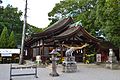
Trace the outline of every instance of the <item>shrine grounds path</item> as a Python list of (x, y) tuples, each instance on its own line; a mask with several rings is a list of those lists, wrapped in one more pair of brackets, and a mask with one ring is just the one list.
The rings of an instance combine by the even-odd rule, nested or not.
[[(104, 66), (99, 66), (95, 64), (89, 64), (77, 63), (78, 69), (78, 71), (74, 73), (63, 73), (62, 71), (62, 67), (63, 66), (59, 65), (58, 64), (57, 71), (60, 76), (56, 77), (53, 77), (48, 74), (51, 73), (51, 65), (45, 68), (40, 68), (39, 66), (38, 71), (38, 78), (35, 78), (34, 75), (26, 76), (20, 76), (12, 77), (12, 80), (120, 80), (120, 69), (116, 70), (112, 70), (102, 67)], [(0, 80), (9, 80), (10, 78), (10, 64), (0, 64)], [(19, 69), (18, 73), (22, 71), (24, 73), (27, 73), (31, 71), (23, 71), (22, 70), (20, 71)]]

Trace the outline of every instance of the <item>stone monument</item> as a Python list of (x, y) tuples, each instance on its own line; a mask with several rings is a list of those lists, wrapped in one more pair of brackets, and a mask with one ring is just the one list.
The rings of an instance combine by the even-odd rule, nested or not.
[(75, 51), (75, 48), (74, 47), (70, 47), (65, 53), (66, 56), (63, 62), (63, 72), (76, 72), (77, 70), (77, 66), (75, 61), (75, 57), (71, 54), (73, 54), (73, 51)]
[(76, 72), (77, 71), (77, 67), (75, 59), (76, 58), (72, 55), (75, 50), (84, 48), (85, 47), (89, 45), (90, 44), (85, 43), (87, 44), (85, 44), (80, 47), (71, 47), (67, 45), (64, 44), (62, 45), (68, 48), (69, 48), (65, 53), (66, 56), (64, 61), (63, 62), (63, 72)]
[(65, 57), (65, 60), (63, 62), (63, 72), (76, 72), (77, 70), (77, 66), (75, 61), (75, 57), (71, 56), (67, 57)]
[(113, 49), (109, 49), (109, 54), (108, 61), (106, 61), (106, 68), (113, 69), (117, 69), (118, 67), (118, 62), (116, 57), (113, 51)]

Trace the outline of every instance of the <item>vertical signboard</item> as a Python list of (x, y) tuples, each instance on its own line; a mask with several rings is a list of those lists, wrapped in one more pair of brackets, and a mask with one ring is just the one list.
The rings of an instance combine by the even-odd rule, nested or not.
[(97, 54), (96, 56), (96, 60), (97, 62), (101, 62), (101, 54)]

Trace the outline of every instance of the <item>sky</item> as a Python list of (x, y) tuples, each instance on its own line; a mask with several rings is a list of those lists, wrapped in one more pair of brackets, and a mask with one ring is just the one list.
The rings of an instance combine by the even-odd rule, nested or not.
[[(27, 22), (30, 24), (40, 28), (44, 28), (48, 26), (47, 25), (51, 22), (48, 20), (48, 13), (52, 10), (55, 5), (55, 4), (60, 2), (60, 0), (28, 0), (28, 10), (27, 17), (28, 15), (27, 20)], [(18, 9), (22, 11), (23, 12), (24, 12), (25, 4), (25, 0), (1, 0), (3, 1), (2, 5), (5, 6), (8, 4), (10, 4), (14, 7), (18, 7)]]

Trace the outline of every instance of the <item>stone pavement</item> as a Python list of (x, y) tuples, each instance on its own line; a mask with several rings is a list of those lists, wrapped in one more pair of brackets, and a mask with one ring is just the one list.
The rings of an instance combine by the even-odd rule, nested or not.
[[(120, 69), (118, 70), (112, 70), (104, 68), (100, 66), (98, 66), (94, 64), (83, 64), (79, 63), (77, 64), (78, 66), (78, 71), (74, 73), (63, 73), (62, 70), (62, 66), (60, 65), (59, 64), (57, 68), (57, 72), (58, 72), (60, 76), (56, 77), (53, 77), (48, 74), (51, 72), (51, 66), (49, 66), (45, 68), (38, 68), (38, 78), (35, 78), (34, 75), (26, 76), (20, 76), (12, 77), (13, 80), (120, 80)], [(10, 64), (0, 64), (0, 80), (9, 80), (10, 76)], [(21, 72), (25, 73), (32, 72), (31, 70), (27, 70), (23, 71), (24, 70), (19, 70), (14, 72), (18, 73)]]

